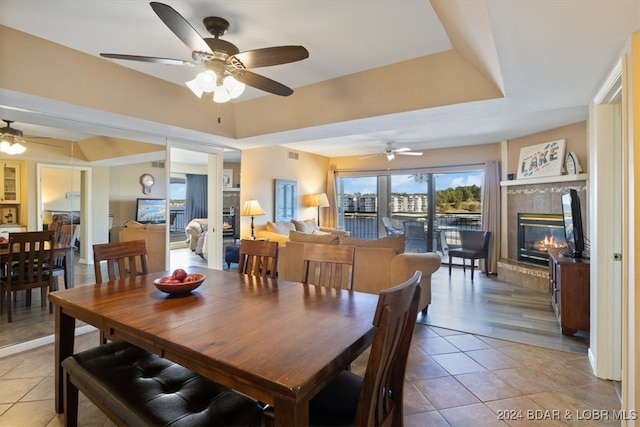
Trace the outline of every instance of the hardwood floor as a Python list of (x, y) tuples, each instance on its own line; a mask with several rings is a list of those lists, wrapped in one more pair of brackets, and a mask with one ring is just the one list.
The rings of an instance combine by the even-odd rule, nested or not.
[(500, 281), (496, 276), (488, 276), (475, 273), (473, 283), (470, 279), (470, 272), (463, 273), (462, 268), (454, 268), (450, 277), (448, 273), (448, 268), (444, 265), (432, 275), (432, 300), (427, 316), (418, 318), (419, 323), (495, 338), (583, 354), (587, 353), (589, 342), (588, 332), (580, 332), (572, 337), (562, 335), (559, 324), (552, 307), (547, 293), (532, 290)]

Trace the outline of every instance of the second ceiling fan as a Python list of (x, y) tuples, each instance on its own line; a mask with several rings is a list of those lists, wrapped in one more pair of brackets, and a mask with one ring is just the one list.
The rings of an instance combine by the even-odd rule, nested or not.
[(309, 52), (302, 46), (289, 45), (264, 48), (240, 52), (235, 45), (219, 38), (229, 29), (229, 22), (223, 18), (215, 16), (206, 17), (202, 20), (206, 28), (214, 37), (203, 38), (189, 23), (189, 22), (170, 6), (157, 2), (150, 2), (152, 9), (165, 24), (192, 52), (192, 61), (168, 58), (108, 53), (99, 54), (105, 58), (197, 67), (207, 68), (192, 81), (187, 82), (187, 86), (199, 97), (205, 92), (214, 92), (214, 102), (225, 102), (238, 96), (246, 85), (281, 96), (288, 96), (294, 93), (292, 89), (276, 81), (250, 71), (247, 69), (290, 63), (308, 58)]
[(381, 155), (385, 155), (388, 161), (394, 160), (396, 155), (418, 156), (422, 156), (424, 153), (420, 152), (411, 151), (411, 149), (406, 147), (400, 148), (393, 148), (393, 142), (387, 142), (386, 146), (382, 152), (367, 156), (359, 158), (362, 159), (366, 159), (377, 156)]

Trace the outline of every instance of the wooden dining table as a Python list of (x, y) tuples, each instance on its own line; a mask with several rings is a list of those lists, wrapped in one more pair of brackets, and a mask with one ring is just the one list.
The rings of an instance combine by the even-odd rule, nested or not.
[[(69, 289), (74, 287), (74, 247), (70, 245), (63, 245), (59, 243), (54, 243), (53, 256), (62, 256), (64, 260), (64, 278), (65, 288)], [(7, 241), (0, 243), (0, 264), (9, 264), (9, 249)], [(49, 249), (48, 244), (45, 249)]]
[(55, 349), (56, 413), (64, 413), (61, 360), (73, 354), (75, 319), (80, 320), (103, 330), (110, 340), (122, 339), (176, 362), (206, 377), (273, 406), (276, 425), (309, 425), (309, 401), (372, 343), (374, 332), (372, 322), (378, 299), (377, 295), (305, 285), (301, 283), (244, 275), (234, 272), (194, 267), (189, 267), (187, 272), (204, 274), (206, 278), (203, 284), (193, 292), (182, 296), (171, 296), (156, 289), (152, 280), (171, 274), (163, 272), (139, 276), (120, 281), (61, 290), (50, 294), (50, 299), (55, 305)]

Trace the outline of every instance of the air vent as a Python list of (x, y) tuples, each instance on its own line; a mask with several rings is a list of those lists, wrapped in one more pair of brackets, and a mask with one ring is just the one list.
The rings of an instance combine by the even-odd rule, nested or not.
[(295, 152), (288, 152), (288, 159), (297, 160), (299, 159), (299, 154)]
[(165, 167), (165, 162), (163, 161), (154, 161), (152, 162), (151, 163), (151, 167), (154, 168), (160, 168), (164, 169)]

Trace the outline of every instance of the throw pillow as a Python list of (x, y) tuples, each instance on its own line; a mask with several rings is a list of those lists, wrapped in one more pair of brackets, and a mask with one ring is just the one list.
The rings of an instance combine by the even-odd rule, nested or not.
[(405, 244), (405, 235), (399, 236), (389, 236), (378, 239), (358, 239), (347, 236), (342, 236), (340, 239), (340, 245), (346, 245), (360, 247), (372, 247), (389, 248), (394, 249), (397, 254), (400, 254), (404, 252)]
[(291, 242), (310, 243), (326, 244), (337, 245), (339, 244), (339, 235), (330, 234), (326, 235), (317, 235), (295, 231), (291, 231), (289, 234), (289, 239)]
[(315, 217), (311, 219), (308, 219), (303, 221), (293, 220), (290, 221), (295, 225), (295, 230), (301, 232), (311, 234), (314, 230), (318, 230), (318, 228)]
[(295, 226), (290, 222), (278, 222), (274, 223), (268, 221), (266, 225), (266, 230), (270, 232), (283, 235), (288, 236), (290, 232), (295, 230)]
[(312, 234), (315, 235), (329, 235), (333, 233), (326, 232), (319, 230), (313, 230)]

